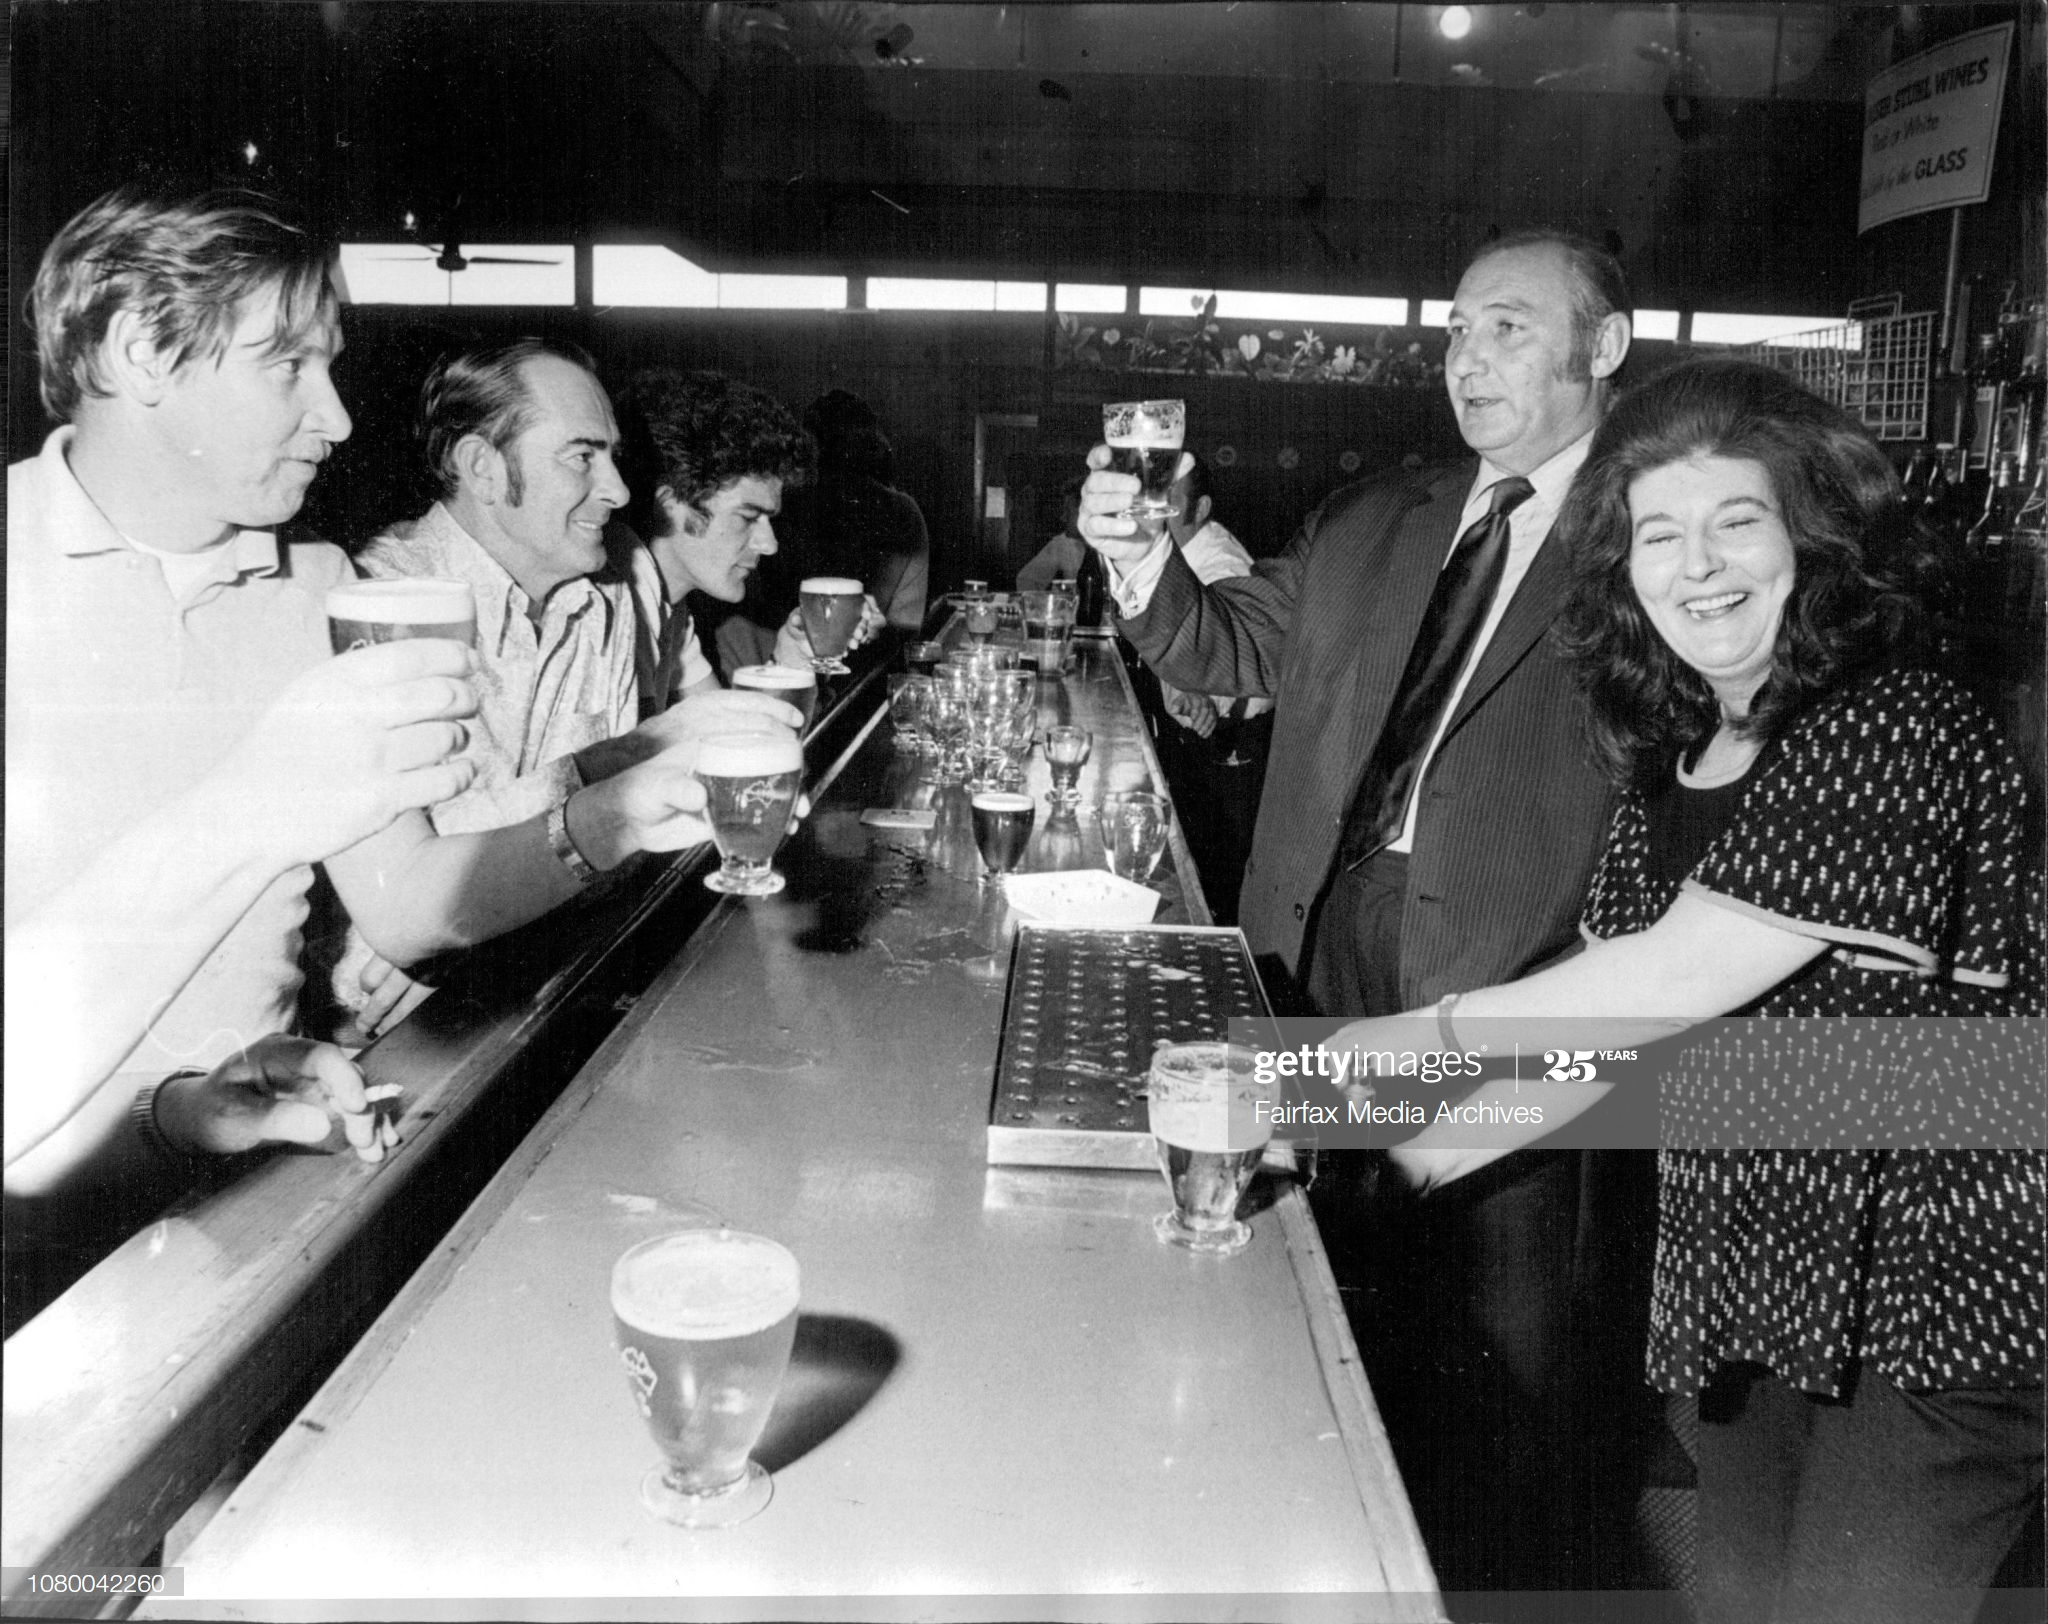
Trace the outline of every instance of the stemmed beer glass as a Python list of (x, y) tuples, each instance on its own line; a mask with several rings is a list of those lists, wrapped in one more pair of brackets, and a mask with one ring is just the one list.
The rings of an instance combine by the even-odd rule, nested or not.
[(628, 1250), (612, 1268), (610, 1293), (616, 1344), (640, 1412), (668, 1464), (650, 1471), (641, 1483), (641, 1502), (658, 1517), (691, 1528), (730, 1527), (759, 1513), (773, 1496), (771, 1477), (749, 1457), (768, 1420), (790, 1359), (798, 1317), (800, 1273), (796, 1258), (772, 1239), (725, 1229), (702, 1229), (652, 1239)]
[(800, 742), (792, 732), (765, 729), (712, 734), (702, 739), (694, 772), (706, 791), (706, 816), (723, 865), (705, 879), (706, 888), (729, 894), (759, 896), (780, 893), (787, 881), (771, 864), (787, 833), (801, 784), (804, 764)]
[(1257, 1082), (1251, 1049), (1223, 1043), (1162, 1044), (1155, 1052), (1148, 1081), (1148, 1124), (1174, 1205), (1154, 1221), (1159, 1240), (1199, 1252), (1230, 1256), (1250, 1242), (1251, 1230), (1235, 1213), (1272, 1133), (1271, 1105), (1277, 1098), (1277, 1087)]
[(800, 582), (799, 605), (805, 631), (811, 645), (813, 669), (821, 675), (845, 675), (851, 670), (842, 659), (860, 622), (864, 599), (863, 583), (844, 577), (809, 577)]
[(1061, 725), (1046, 730), (1044, 747), (1052, 781), (1048, 802), (1057, 809), (1070, 809), (1080, 803), (1081, 796), (1078, 786), (1079, 775), (1092, 750), (1092, 732), (1079, 726)]
[(972, 795), (971, 814), (977, 848), (990, 875), (998, 879), (1018, 867), (1027, 848), (1035, 816), (1035, 804), (1027, 794), (998, 790), (979, 790)]

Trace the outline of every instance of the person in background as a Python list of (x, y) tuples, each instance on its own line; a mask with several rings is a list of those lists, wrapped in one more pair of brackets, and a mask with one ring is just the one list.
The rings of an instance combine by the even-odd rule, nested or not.
[[(1157, 683), (1165, 720), (1157, 728), (1161, 756), (1211, 910), (1219, 923), (1235, 923), (1244, 866), (1248, 857), (1270, 736), (1271, 699), (1189, 692), (1162, 680)], [(1166, 530), (1198, 579), (1205, 583), (1250, 575), (1253, 561), (1241, 542), (1215, 518), (1208, 465), (1197, 456), (1188, 462), (1169, 490)]]
[(870, 404), (850, 391), (835, 388), (813, 401), (804, 414), (804, 426), (817, 443), (818, 477), (793, 505), (792, 525), (797, 541), (790, 563), (802, 565), (801, 574), (838, 574), (860, 579), (880, 606), (887, 626), (904, 636), (916, 636), (922, 627), (928, 595), (929, 543), (926, 524), (915, 500), (895, 485), (894, 450)]
[[(1603, 764), (1625, 791), (1585, 908), (1586, 951), (1555, 968), (1338, 1032), (1332, 1046), (1505, 1044), (1559, 1017), (1584, 1017), (1603, 1049), (1651, 1044), (1714, 1016), (2038, 1017), (2041, 1013), (2041, 867), (2028, 838), (2026, 782), (1992, 721), (1957, 684), (1916, 663), (1898, 480), (1868, 432), (1776, 370), (1718, 360), (1675, 367), (1625, 397), (1603, 424), (1557, 523), (1577, 557), (1578, 586), (1561, 629), (1582, 671)], [(1708, 1624), (1970, 1620), (2026, 1516), (2038, 1517), (2043, 1479), (2044, 1282), (2048, 1181), (2039, 1149), (1938, 1149), (1958, 1122), (2008, 1147), (2039, 1143), (2042, 1060), (2015, 1020), (1988, 1020), (1977, 1031), (1895, 1019), (1884, 1042), (1817, 1022), (1743, 1028), (1681, 1047), (1662, 1078), (1660, 1206), (1648, 1376), (1698, 1410), (1699, 1616)], [(1500, 1157), (1434, 1123), (1392, 1156), (1436, 1201)], [(1599, 1083), (1527, 1090), (1552, 1125), (1589, 1102)], [(1869, 1148), (1714, 1149), (1762, 1142)]]
[(110, 193), (75, 216), (46, 249), (31, 302), (46, 405), (64, 422), (37, 458), (9, 470), (6, 1186), (10, 1197), (82, 1197), (60, 1229), (110, 1216), (103, 1193), (190, 1176), (191, 1158), (329, 1138), (337, 1124), (367, 1158), (382, 1153), (356, 1070), (339, 1051), (292, 1035), (310, 865), (320, 861), (376, 950), (400, 964), (534, 919), (631, 853), (704, 840), (703, 791), (679, 764), (656, 758), (493, 837), (436, 837), (422, 810), (466, 789), (476, 768), (454, 760), (477, 704), (469, 649), (427, 640), (331, 657), (323, 593), (352, 574), (338, 548), (280, 539), (319, 467), (352, 427), (330, 377), (342, 340), (326, 245), (307, 237), (260, 197), (133, 188)]
[[(1205, 585), (1170, 539), (1144, 540), (1124, 513), (1138, 482), (1108, 470), (1108, 448), (1091, 451), (1081, 531), (1109, 562), (1120, 630), (1164, 681), (1194, 692), (1272, 698), (1273, 739), (1238, 919), (1276, 999), (1330, 1016), (1387, 1013), (1522, 973), (1569, 948), (1613, 798), (1583, 739), (1584, 711), (1568, 662), (1546, 642), (1570, 581), (1551, 526), (1630, 346), (1631, 307), (1621, 267), (1596, 245), (1557, 232), (1504, 236), (1482, 247), (1462, 273), (1449, 318), (1444, 379), (1471, 460), (1414, 474), (1398, 469), (1340, 490), (1311, 515), (1291, 545), (1244, 576)], [(1646, 1154), (1595, 1157), (1536, 1148), (1504, 1161), (1452, 1202), (1404, 1204), (1368, 1164), (1336, 1158), (1316, 1189), (1318, 1214), (1437, 1572), (1450, 1588), (1529, 1589), (1601, 1585), (1617, 1578), (1634, 1500), (1631, 1424), (1649, 1190)]]
[(1082, 486), (1086, 476), (1076, 476), (1062, 487), (1061, 527), (1030, 560), (1017, 570), (1014, 587), (1018, 592), (1048, 591), (1056, 580), (1076, 580), (1092, 553), (1078, 530)]
[[(636, 489), (624, 517), (608, 534), (612, 574), (629, 584), (636, 613), (636, 662), (642, 715), (655, 715), (682, 701), (719, 691), (719, 675), (704, 653), (686, 599), (692, 591), (721, 604), (739, 605), (756, 568), (780, 548), (775, 525), (787, 493), (811, 477), (814, 451), (809, 437), (785, 408), (765, 392), (714, 373), (652, 369), (636, 376), (624, 401), (626, 455)], [(798, 610), (790, 612), (772, 647), (775, 663), (808, 669), (811, 655)], [(855, 639), (856, 646), (873, 635), (882, 622), (871, 596)]]

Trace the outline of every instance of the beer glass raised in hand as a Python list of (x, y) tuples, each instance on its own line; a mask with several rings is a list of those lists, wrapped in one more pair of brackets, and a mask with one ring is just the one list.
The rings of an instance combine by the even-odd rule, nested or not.
[(1027, 794), (999, 790), (981, 790), (972, 794), (971, 815), (977, 848), (990, 874), (999, 877), (1017, 868), (1026, 850), (1035, 818), (1035, 804)]
[(731, 688), (763, 693), (791, 704), (802, 713), (801, 731), (807, 731), (815, 718), (818, 697), (816, 672), (775, 663), (739, 667), (732, 672)]
[(325, 601), (332, 650), (339, 655), (360, 647), (413, 638), (445, 638), (474, 646), (476, 639), (476, 606), (472, 589), (463, 582), (432, 577), (351, 581), (329, 589)]
[(767, 1421), (789, 1361), (798, 1317), (800, 1274), (796, 1260), (784, 1247), (763, 1237), (729, 1230), (702, 1229), (649, 1240), (625, 1252), (612, 1269), (611, 1294), (616, 1343), (641, 1414), (668, 1464), (649, 1472), (640, 1485), (643, 1504), (663, 1519), (697, 1529), (731, 1526), (758, 1513), (772, 1498), (772, 1481), (749, 1456)]
[(1198, 1251), (1228, 1256), (1249, 1242), (1251, 1227), (1236, 1218), (1236, 1208), (1255, 1171), (1272, 1131), (1271, 1109), (1277, 1090), (1256, 1080), (1251, 1049), (1222, 1043), (1162, 1044), (1154, 1053), (1148, 1084), (1149, 1127), (1175, 1206), (1155, 1220), (1155, 1232), (1162, 1241)]
[(1136, 523), (1139, 534), (1149, 539), (1161, 535), (1169, 508), (1169, 493), (1180, 461), (1185, 431), (1185, 403), (1177, 399), (1108, 404), (1103, 408), (1105, 439), (1110, 451), (1113, 470), (1138, 477), (1142, 487), (1126, 512)]
[(862, 582), (840, 577), (809, 577), (800, 582), (799, 603), (804, 628), (811, 645), (814, 669), (820, 674), (847, 674), (850, 669), (842, 659), (860, 622), (864, 599)]
[(713, 733), (701, 741), (694, 773), (706, 792), (706, 818), (711, 826), (713, 841), (723, 860), (721, 868), (705, 878), (707, 888), (737, 895), (769, 895), (783, 890), (786, 881), (772, 866), (772, 859), (787, 833), (803, 773), (802, 747), (793, 733), (765, 731)]

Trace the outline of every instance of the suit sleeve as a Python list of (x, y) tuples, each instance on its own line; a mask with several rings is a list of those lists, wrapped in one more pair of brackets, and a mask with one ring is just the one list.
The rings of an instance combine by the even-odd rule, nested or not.
[(1316, 523), (1313, 517), (1281, 556), (1254, 564), (1251, 574), (1203, 585), (1176, 547), (1169, 550), (1160, 579), (1143, 614), (1118, 620), (1122, 630), (1160, 678), (1188, 691), (1231, 696), (1269, 696), (1278, 688), (1283, 650), (1291, 630)]

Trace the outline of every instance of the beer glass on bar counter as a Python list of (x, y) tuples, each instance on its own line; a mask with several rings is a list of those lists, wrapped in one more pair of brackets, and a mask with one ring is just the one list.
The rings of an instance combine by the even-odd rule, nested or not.
[(444, 638), (475, 646), (476, 637), (476, 604), (471, 588), (461, 581), (420, 577), (402, 579), (353, 581), (329, 589), (324, 602), (329, 621), (331, 648), (338, 655), (360, 647), (413, 638)]
[(861, 620), (864, 588), (860, 581), (841, 577), (809, 577), (800, 582), (799, 603), (804, 628), (812, 646), (814, 671), (822, 675), (845, 675), (851, 670), (842, 659)]
[(1149, 880), (1162, 856), (1167, 842), (1170, 819), (1165, 801), (1157, 795), (1139, 790), (1109, 795), (1103, 808), (1101, 835), (1108, 868), (1119, 877), (1142, 884)]
[(964, 606), (964, 620), (967, 633), (973, 645), (987, 645), (998, 627), (1000, 613), (999, 606), (991, 595), (969, 599)]
[(1179, 465), (1185, 434), (1185, 403), (1177, 399), (1106, 404), (1103, 409), (1105, 442), (1110, 449), (1113, 470), (1139, 478), (1142, 487), (1127, 511), (1143, 537), (1154, 540), (1163, 532), (1170, 506), (1169, 492)]
[(971, 802), (971, 815), (977, 848), (990, 874), (997, 878), (1014, 870), (1021, 861), (1028, 844), (1035, 816), (1035, 804), (1027, 794), (996, 790), (982, 790), (974, 793)]
[(802, 745), (791, 732), (765, 731), (714, 733), (702, 739), (694, 772), (706, 791), (706, 817), (723, 866), (704, 880), (708, 889), (729, 894), (757, 896), (779, 893), (787, 882), (771, 863), (788, 831), (803, 772)]
[(801, 731), (808, 731), (815, 718), (818, 696), (816, 672), (780, 664), (763, 664), (738, 667), (732, 672), (731, 688), (760, 692), (789, 703), (802, 713)]
[(1024, 593), (1017, 595), (1024, 616), (1025, 656), (1042, 674), (1053, 675), (1062, 670), (1074, 628), (1075, 605), (1071, 597), (1049, 591)]
[(616, 1343), (642, 1416), (668, 1463), (642, 1479), (641, 1500), (657, 1517), (691, 1528), (729, 1527), (756, 1515), (772, 1499), (772, 1479), (749, 1456), (767, 1422), (790, 1359), (798, 1316), (801, 1272), (793, 1255), (773, 1240), (732, 1230), (703, 1228), (650, 1240), (628, 1250), (613, 1267), (610, 1293)]
[(1092, 750), (1092, 732), (1079, 726), (1063, 725), (1050, 728), (1045, 733), (1045, 753), (1053, 783), (1047, 801), (1056, 808), (1065, 809), (1077, 805), (1081, 799), (1078, 783), (1079, 775)]
[(1257, 1082), (1252, 1049), (1214, 1042), (1159, 1045), (1154, 1054), (1148, 1081), (1148, 1124), (1174, 1205), (1154, 1221), (1159, 1240), (1203, 1253), (1230, 1256), (1250, 1242), (1251, 1228), (1235, 1215), (1272, 1133), (1271, 1112), (1256, 1109), (1262, 1099), (1270, 1106), (1278, 1098), (1275, 1086)]

